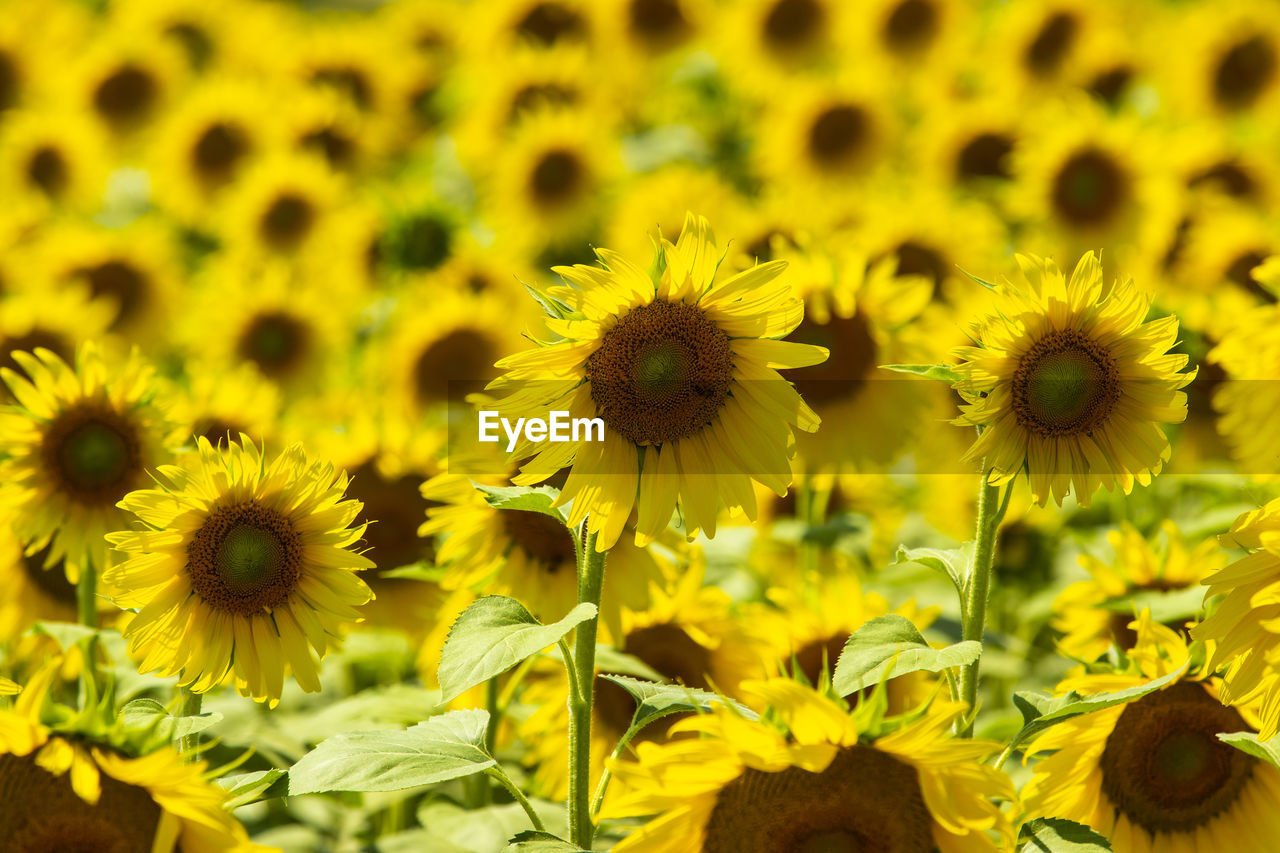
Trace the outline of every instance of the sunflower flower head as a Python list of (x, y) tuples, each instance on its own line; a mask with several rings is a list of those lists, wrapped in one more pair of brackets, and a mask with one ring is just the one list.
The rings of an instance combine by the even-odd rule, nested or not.
[(46, 566), (65, 559), (69, 579), (74, 582), (88, 560), (100, 571), (107, 565), (108, 551), (102, 537), (123, 519), (115, 503), (144, 482), (146, 470), (165, 461), (176, 436), (166, 411), (156, 399), (153, 368), (135, 352), (122, 365), (108, 362), (93, 342), (80, 345), (72, 366), (52, 351), (38, 346), (33, 353), (15, 351), (9, 356), (26, 374), (0, 367), (0, 373), (18, 405), (0, 414), (0, 495), (17, 536), (31, 554), (47, 546)]
[[(1197, 647), (1170, 629), (1153, 621), (1145, 609), (1131, 625), (1138, 640), (1121, 668), (1072, 676), (1057, 686), (1060, 693), (1072, 690), (1083, 695), (1136, 689), (1133, 699), (1070, 719), (1044, 732), (1031, 743), (1028, 755), (1042, 755), (1021, 794), (1027, 815), (1052, 815), (1085, 824), (1108, 837), (1117, 853), (1158, 850), (1228, 849), (1263, 853), (1280, 831), (1280, 817), (1269, 804), (1277, 794), (1280, 770), (1218, 739), (1219, 733), (1255, 732), (1257, 708), (1233, 707), (1224, 700), (1221, 681), (1213, 677)], [(1157, 689), (1141, 690), (1158, 678), (1165, 679)]]
[(160, 488), (130, 492), (120, 504), (138, 520), (140, 528), (108, 534), (111, 544), (129, 557), (104, 579), (116, 589), (115, 603), (137, 611), (124, 632), (143, 672), (157, 671), (164, 676), (179, 675), (179, 683), (199, 693), (231, 680), (243, 696), (278, 703), (287, 671), (308, 692), (320, 691), (316, 660), (335, 646), (342, 623), (361, 621), (357, 608), (373, 596), (355, 572), (375, 565), (352, 548), (364, 533), (364, 524), (351, 526), (362, 510), (361, 502), (343, 498), (349, 479), (329, 465), (311, 461), (297, 444), (270, 460), (246, 435), (215, 448), (203, 436), (197, 439), (198, 457), (189, 468), (162, 465), (156, 472)]
[(489, 386), (503, 415), (546, 417), (549, 410), (569, 411), (572, 417), (599, 417), (605, 424), (603, 441), (538, 444), (524, 441), (513, 449), (515, 459), (528, 459), (516, 484), (540, 483), (567, 465), (573, 466), (557, 503), (572, 503), (569, 525), (587, 521), (601, 551), (614, 545), (634, 508), (637, 512), (637, 544), (645, 544), (666, 527), (677, 504), (683, 509), (686, 532), (714, 535), (719, 511), (729, 507), (755, 518), (753, 478), (783, 495), (791, 480), (792, 428), (815, 431), (820, 421), (778, 369), (809, 366), (826, 360), (827, 349), (779, 340), (801, 323), (804, 305), (776, 280), (785, 263), (759, 264), (733, 276), (717, 276), (720, 260), (706, 219), (689, 214), (676, 244), (662, 239), (652, 268), (647, 272), (609, 249), (595, 250), (602, 266), (555, 267), (566, 283), (545, 291), (552, 316), (546, 325), (560, 339), (499, 361), (505, 374)]
[(1146, 486), (1170, 456), (1170, 445), (1160, 425), (1184, 421), (1188, 410), (1184, 388), (1196, 374), (1182, 371), (1189, 357), (1168, 352), (1179, 334), (1176, 316), (1145, 322), (1149, 304), (1128, 279), (1105, 287), (1100, 261), (1091, 251), (1082, 257), (1068, 280), (1051, 259), (1017, 255), (1025, 285), (995, 285), (996, 311), (976, 326), (975, 346), (959, 347), (956, 388), (964, 400), (956, 424), (979, 426), (980, 434), (965, 456), (965, 461), (984, 461), (993, 485), (1007, 482), (1026, 469), (1035, 501), (1042, 506), (1051, 498), (1060, 505), (1069, 489), (1084, 507), (1099, 486), (1131, 492), (1135, 482)]
[(993, 851), (1012, 842), (1012, 826), (993, 798), (1013, 800), (1013, 785), (1000, 771), (979, 762), (997, 746), (983, 741), (955, 741), (947, 728), (963, 711), (963, 705), (937, 702), (910, 723), (878, 736), (859, 724), (860, 715), (816, 691), (786, 678), (743, 683), (741, 693), (755, 704), (770, 708), (770, 713), (756, 720), (719, 704), (712, 712), (677, 723), (672, 730), (702, 736), (637, 746), (637, 761), (613, 761), (615, 783), (601, 817), (658, 816), (619, 843), (615, 851), (748, 851), (872, 849), (902, 851)]

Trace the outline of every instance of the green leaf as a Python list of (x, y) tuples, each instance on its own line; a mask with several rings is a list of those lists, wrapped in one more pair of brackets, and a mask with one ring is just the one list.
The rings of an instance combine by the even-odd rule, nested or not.
[(745, 706), (735, 701), (708, 691), (687, 687), (677, 684), (662, 684), (618, 675), (602, 674), (601, 677), (623, 687), (638, 703), (631, 727), (631, 734), (636, 733), (655, 720), (676, 713), (710, 710), (713, 705), (726, 705), (734, 708), (745, 717), (755, 719), (757, 714)]
[(191, 716), (174, 716), (159, 701), (149, 698), (139, 698), (129, 702), (120, 711), (120, 717), (126, 727), (155, 731), (166, 740), (170, 740), (201, 732), (221, 721), (224, 717), (220, 712), (211, 711)]
[(228, 799), (223, 807), (231, 809), (284, 794), (288, 787), (281, 783), (279, 791), (268, 793), (270, 789), (286, 776), (287, 770), (275, 768), (267, 770), (252, 772), (219, 778), (214, 782), (228, 791)]
[(955, 371), (953, 365), (939, 364), (895, 364), (891, 365), (879, 365), (882, 369), (915, 375), (925, 378), (944, 382), (950, 384), (960, 381), (963, 377)]
[(1144, 684), (1114, 692), (1083, 696), (1073, 691), (1061, 696), (1054, 696), (1036, 691), (1019, 691), (1014, 694), (1014, 703), (1023, 714), (1024, 725), (1009, 745), (1009, 750), (1016, 748), (1020, 744), (1059, 723), (1072, 718), (1139, 699), (1164, 687), (1180, 678), (1186, 668), (1185, 664), (1173, 672)]
[(435, 566), (421, 561), (415, 563), (379, 572), (379, 578), (393, 578), (414, 580), (431, 583), (439, 583), (448, 572), (448, 566)]
[(555, 623), (545, 626), (538, 622), (521, 603), (510, 597), (493, 595), (478, 599), (459, 615), (451, 628), (441, 655), (438, 677), (442, 693), (441, 701), (446, 703), (472, 687), (504, 672), (528, 657), (555, 643), (577, 625), (596, 616), (596, 607), (588, 603), (578, 604), (567, 616)]
[(532, 830), (526, 830), (514, 836), (506, 848), (506, 853), (585, 853), (584, 849), (549, 833)]
[[(49, 621), (37, 621), (33, 627), (35, 633), (51, 637), (55, 640), (64, 651), (69, 650), (79, 642), (83, 641), (97, 634), (99, 630), (76, 623)], [(63, 571), (60, 566), (48, 571)]]
[[(531, 827), (529, 816), (518, 803), (510, 802), (467, 809), (457, 803), (442, 798), (425, 801), (416, 811), (417, 824), (429, 829), (433, 837), (431, 843), (420, 846), (417, 850), (434, 850), (445, 845), (471, 851), (500, 851), (506, 849), (509, 839)], [(546, 823), (549, 832), (562, 833), (566, 824), (564, 804), (534, 799), (529, 803)]]
[(552, 506), (559, 494), (559, 490), (549, 486), (527, 487), (516, 486), (508, 487), (495, 487), (473, 482), (474, 487), (485, 494), (487, 503), (491, 506), (498, 509), (536, 512), (552, 517), (564, 525), (568, 517), (563, 510)]
[(997, 285), (991, 282), (985, 280), (961, 268), (957, 267), (970, 279), (988, 289), (994, 291), (998, 289)]
[(490, 715), (480, 708), (454, 711), (425, 721), (407, 730), (345, 733), (327, 739), (297, 762), (289, 772), (288, 793), (292, 795), (338, 791), (370, 792), (399, 790), (461, 778), (496, 766), (496, 761), (485, 748), (485, 733)]
[(1084, 825), (1060, 818), (1036, 818), (1023, 824), (1019, 838), (1026, 842), (1021, 848), (1020, 853), (1096, 853), (1112, 849), (1109, 841), (1103, 836)]
[(903, 674), (923, 670), (933, 672), (971, 663), (981, 655), (982, 645), (975, 641), (965, 641), (940, 649), (932, 649), (909, 619), (896, 614), (889, 614), (869, 621), (850, 636), (837, 662), (832, 684), (839, 694), (846, 696), (864, 688)]
[(962, 591), (969, 567), (972, 563), (973, 552), (975, 543), (970, 539), (956, 549), (912, 548), (899, 547), (895, 557), (895, 565), (910, 563), (926, 566), (941, 572), (950, 578), (958, 591)]
[(1263, 742), (1258, 740), (1256, 732), (1234, 732), (1232, 733), (1220, 733), (1216, 735), (1219, 740), (1254, 757), (1267, 762), (1280, 770), (1280, 749), (1275, 740)]

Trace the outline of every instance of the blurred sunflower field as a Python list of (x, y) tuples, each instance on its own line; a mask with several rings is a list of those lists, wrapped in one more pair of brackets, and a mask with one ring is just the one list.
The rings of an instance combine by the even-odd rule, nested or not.
[(2, 0), (0, 11), (0, 851), (19, 853), (202, 853), (206, 851), (756, 853), (1267, 853), (1280, 848), (1280, 95), (1280, 5), (1273, 0), (357, 0)]

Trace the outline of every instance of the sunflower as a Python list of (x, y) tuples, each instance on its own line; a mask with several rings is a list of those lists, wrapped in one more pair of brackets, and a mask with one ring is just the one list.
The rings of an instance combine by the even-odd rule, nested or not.
[(865, 6), (853, 20), (855, 30), (853, 42), (896, 64), (900, 72), (895, 81), (933, 83), (932, 76), (954, 66), (960, 49), (964, 46), (963, 35), (972, 29), (970, 5), (960, 0), (875, 0)]
[(1280, 14), (1272, 4), (1250, 0), (1234, 0), (1209, 6), (1192, 7), (1186, 14), (1173, 18), (1174, 31), (1165, 37), (1177, 38), (1184, 49), (1184, 61), (1164, 64), (1159, 67), (1166, 72), (1165, 88), (1174, 96), (1176, 105), (1200, 115), (1229, 118), (1249, 114), (1266, 115), (1280, 96)]
[[(862, 471), (882, 471), (904, 453), (911, 440), (925, 399), (919, 383), (896, 380), (880, 369), (880, 364), (917, 362), (925, 357), (924, 343), (913, 335), (911, 327), (929, 301), (931, 284), (923, 275), (896, 275), (896, 258), (882, 258), (871, 264), (866, 256), (851, 248), (855, 240), (822, 241), (833, 248), (825, 251), (803, 241), (791, 251), (775, 243), (773, 255), (789, 264), (789, 277), (806, 307), (806, 316), (792, 334), (795, 341), (828, 349), (829, 357), (820, 367), (782, 371), (828, 426), (823, 431), (797, 437), (800, 455), (807, 469), (817, 471), (846, 468)], [(895, 431), (879, 431), (872, 425), (899, 418), (906, 426)]]
[(173, 0), (160, 4), (142, 0), (126, 0), (111, 3), (110, 18), (124, 30), (137, 34), (138, 39), (168, 41), (180, 50), (190, 70), (198, 74), (217, 72), (226, 67), (230, 45), (246, 34), (242, 28), (247, 4), (239, 0), (227, 0), (216, 11), (200, 0)]
[(187, 359), (184, 363), (186, 381), (172, 390), (173, 418), (184, 427), (192, 445), (196, 437), (203, 437), (215, 446), (246, 433), (256, 442), (270, 440), (276, 435), (280, 410), (279, 388), (264, 376), (253, 364), (243, 363), (230, 368), (197, 359)]
[(349, 100), (330, 90), (301, 90), (283, 113), (285, 140), (294, 148), (323, 158), (335, 173), (356, 173), (367, 167), (372, 161), (373, 152), (369, 135), (364, 132), (368, 122)]
[(771, 86), (795, 77), (796, 73), (826, 68), (840, 63), (843, 49), (849, 47), (850, 20), (855, 9), (838, 0), (744, 0), (730, 7), (724, 20), (715, 30), (715, 53), (724, 62), (727, 75), (742, 85), (747, 91), (765, 95)]
[(72, 222), (60, 223), (43, 230), (32, 247), (31, 270), (27, 275), (35, 281), (50, 281), (59, 286), (66, 284), (87, 284), (91, 297), (112, 303), (115, 310), (108, 331), (130, 342), (149, 347), (163, 338), (176, 305), (182, 274), (182, 269), (171, 231), (156, 219), (144, 216), (120, 228), (107, 228)]
[(111, 570), (105, 580), (118, 590), (113, 597), (118, 606), (138, 611), (124, 632), (143, 672), (158, 671), (200, 694), (230, 680), (241, 694), (274, 705), (279, 701), (287, 670), (308, 693), (321, 690), (316, 661), (334, 647), (343, 623), (361, 620), (357, 607), (370, 601), (371, 591), (353, 572), (375, 565), (351, 548), (364, 533), (364, 525), (350, 526), (362, 509), (360, 502), (342, 499), (349, 479), (326, 464), (311, 461), (297, 444), (269, 461), (246, 435), (216, 449), (204, 438), (197, 439), (198, 462), (190, 470), (166, 465), (156, 471), (161, 489), (132, 491), (120, 504), (140, 522), (140, 529), (110, 533), (107, 540), (129, 558)]
[(41, 620), (75, 622), (78, 618), (76, 586), (69, 581), (61, 563), (46, 567), (46, 554), (41, 551), (26, 555), (24, 546), (6, 529), (0, 531), (0, 580), (6, 590), (6, 596), (0, 603), (0, 643), (6, 643), (16, 639), (36, 622)]
[(119, 526), (123, 516), (116, 504), (125, 494), (145, 482), (145, 472), (168, 459), (168, 448), (177, 443), (174, 427), (155, 396), (152, 368), (135, 352), (122, 364), (107, 362), (92, 341), (78, 347), (73, 368), (50, 350), (37, 348), (33, 354), (17, 351), (10, 354), (27, 375), (2, 367), (0, 373), (19, 405), (0, 416), (0, 480), (4, 503), (15, 534), (32, 553), (49, 545), (46, 566), (65, 559), (69, 578), (76, 581), (87, 560), (100, 572), (109, 564), (103, 534)]
[(803, 182), (830, 191), (832, 186), (845, 186), (874, 174), (897, 131), (892, 113), (885, 108), (882, 97), (871, 84), (871, 75), (842, 75), (793, 84), (788, 98), (770, 106), (758, 126), (763, 130), (758, 145), (757, 169), (766, 179), (776, 183)]
[[(1216, 426), (1230, 448), (1240, 471), (1252, 477), (1268, 478), (1280, 474), (1280, 456), (1266, 429), (1259, 429), (1259, 425), (1273, 422), (1280, 409), (1280, 385), (1275, 381), (1280, 374), (1280, 343), (1275, 334), (1276, 323), (1280, 322), (1280, 305), (1268, 305), (1237, 314), (1239, 320), (1209, 354), (1209, 361), (1223, 371), (1223, 380), (1213, 393), (1213, 407), (1220, 415)], [(1262, 266), (1259, 278), (1275, 285), (1279, 271), (1274, 257)]]
[[(716, 690), (733, 697), (744, 680), (764, 677), (764, 644), (748, 630), (743, 618), (734, 612), (724, 590), (702, 586), (703, 568), (696, 560), (671, 584), (653, 587), (653, 598), (646, 608), (622, 607), (620, 627), (606, 629), (603, 639), (620, 651), (636, 658), (667, 681), (702, 690)], [(561, 667), (544, 666), (522, 699), (537, 708), (520, 728), (531, 747), (527, 761), (536, 762), (533, 785), (547, 797), (564, 799), (568, 786), (566, 745), (568, 684)], [(624, 688), (597, 675), (594, 681), (593, 723), (591, 730), (591, 784), (595, 786), (607, 758), (632, 722), (637, 703)], [(652, 723), (636, 735), (635, 741), (663, 742), (669, 737), (672, 717)]]
[(714, 534), (720, 508), (735, 508), (754, 518), (753, 478), (783, 495), (790, 480), (791, 427), (815, 431), (819, 419), (775, 369), (809, 366), (826, 360), (825, 348), (779, 341), (802, 321), (803, 305), (775, 280), (785, 265), (774, 261), (730, 277), (716, 277), (719, 261), (707, 220), (689, 214), (677, 244), (663, 239), (652, 276), (611, 250), (596, 250), (602, 267), (556, 267), (567, 285), (549, 288), (546, 295), (565, 304), (568, 318), (547, 323), (563, 340), (505, 358), (497, 366), (506, 372), (490, 386), (504, 415), (568, 411), (571, 417), (600, 417), (605, 424), (603, 441), (535, 445), (525, 440), (515, 449), (515, 458), (529, 458), (516, 484), (535, 484), (572, 465), (558, 504), (572, 502), (569, 525), (587, 522), (601, 552), (615, 544), (634, 507), (638, 509), (636, 543), (643, 546), (665, 529), (678, 502), (683, 511), (686, 532)]
[(925, 715), (887, 735), (866, 731), (841, 703), (784, 678), (744, 683), (742, 690), (754, 703), (770, 708), (771, 714), (755, 721), (723, 706), (673, 725), (673, 732), (703, 735), (662, 744), (639, 744), (636, 761), (613, 761), (614, 779), (601, 818), (658, 815), (615, 846), (616, 853), (700, 850), (764, 853), (809, 849), (871, 849), (973, 853), (1003, 849), (1013, 844), (1013, 829), (993, 798), (1013, 800), (1014, 790), (1006, 775), (978, 762), (1000, 747), (990, 742), (952, 739), (946, 732), (964, 707), (936, 701)]
[[(1216, 739), (1218, 733), (1252, 731), (1251, 715), (1224, 704), (1219, 681), (1206, 671), (1189, 671), (1169, 685), (1137, 699), (1059, 723), (1032, 742), (1027, 754), (1053, 753), (1037, 762), (1021, 797), (1027, 815), (1051, 815), (1082, 823), (1107, 836), (1115, 853), (1144, 853), (1161, 850), (1206, 850), (1218, 848), (1260, 852), (1270, 850), (1280, 828), (1280, 816), (1271, 805), (1280, 794), (1280, 770)], [(1076, 676), (1058, 685), (1059, 692), (1071, 689), (1084, 694), (1138, 687), (1185, 666), (1189, 656), (1185, 641), (1169, 629), (1152, 623), (1145, 610), (1137, 622), (1137, 644), (1125, 671)]]
[(92, 297), (86, 282), (72, 282), (59, 286), (23, 279), (0, 292), (0, 365), (15, 370), (21, 368), (11, 355), (14, 350), (31, 351), (39, 347), (50, 350), (64, 360), (71, 360), (81, 342), (104, 337), (116, 313), (116, 307), (107, 299)]
[(107, 176), (108, 145), (104, 133), (91, 119), (77, 113), (19, 112), (5, 117), (3, 132), (0, 136), (0, 183), (10, 195), (28, 194), (56, 208), (83, 211), (95, 210), (101, 202)]
[(1114, 559), (1106, 561), (1090, 555), (1080, 555), (1079, 562), (1091, 575), (1090, 580), (1077, 582), (1066, 588), (1054, 601), (1054, 628), (1066, 635), (1058, 642), (1061, 653), (1083, 661), (1095, 661), (1114, 644), (1125, 650), (1133, 648), (1137, 636), (1129, 627), (1135, 607), (1134, 598), (1145, 593), (1167, 593), (1196, 587), (1208, 575), (1222, 568), (1227, 559), (1214, 540), (1208, 539), (1191, 548), (1173, 522), (1166, 520), (1161, 526), (1164, 543), (1159, 549), (1130, 524), (1108, 532), (1107, 540), (1114, 551)]
[(1229, 664), (1224, 680), (1223, 699), (1233, 704), (1245, 704), (1260, 701), (1261, 739), (1273, 738), (1280, 724), (1280, 648), (1275, 639), (1275, 616), (1280, 607), (1276, 602), (1277, 581), (1280, 577), (1280, 553), (1276, 533), (1280, 528), (1280, 498), (1235, 519), (1230, 531), (1222, 537), (1224, 544), (1245, 548), (1250, 553), (1202, 581), (1209, 587), (1205, 597), (1225, 596), (1203, 622), (1192, 629), (1192, 638), (1216, 642), (1211, 662), (1214, 668)]
[(1178, 190), (1165, 166), (1167, 146), (1163, 134), (1125, 114), (1113, 115), (1098, 104), (1082, 96), (1046, 107), (1027, 124), (1040, 130), (1026, 135), (1011, 159), (1016, 183), (1009, 200), (1010, 209), (1030, 226), (1030, 233), (1022, 239), (1061, 247), (1069, 254), (1079, 254), (1099, 244), (1127, 259), (1128, 245), (1143, 239), (1147, 230), (1161, 230), (1176, 221)]
[(412, 279), (398, 299), (384, 339), (369, 347), (365, 368), (369, 383), (386, 390), (388, 412), (416, 421), (425, 416), (441, 416), (450, 402), (459, 405), (466, 393), (479, 390), (501, 372), (493, 364), (525, 341), (520, 337), (521, 317), (511, 309), (515, 303), (501, 291), (474, 293), (442, 288), (434, 277)]
[(1183, 286), (1175, 296), (1205, 301), (1204, 309), (1216, 328), (1205, 330), (1222, 332), (1224, 323), (1234, 322), (1235, 316), (1213, 318), (1213, 314), (1221, 311), (1224, 291), (1241, 291), (1249, 298), (1240, 305), (1276, 302), (1276, 295), (1259, 285), (1252, 272), (1270, 256), (1280, 253), (1280, 218), (1232, 199), (1217, 198), (1204, 200), (1187, 231), (1176, 273)]
[(179, 46), (115, 27), (107, 38), (94, 41), (69, 70), (65, 84), (71, 86), (73, 103), (92, 116), (118, 140), (125, 140), (149, 128), (165, 111), (186, 79), (186, 63)]
[(985, 45), (1002, 68), (999, 77), (1013, 79), (1019, 88), (1035, 91), (1062, 89), (1087, 42), (1110, 21), (1108, 7), (1083, 0), (1034, 0), (1003, 7), (988, 32)]
[[(737, 222), (741, 201), (734, 188), (716, 173), (689, 163), (676, 162), (648, 172), (625, 178), (620, 182), (617, 201), (608, 217), (604, 231), (605, 243), (623, 256), (630, 258), (644, 257), (653, 251), (652, 234), (655, 230), (668, 240), (678, 241), (689, 210), (697, 209), (710, 220)], [(752, 246), (755, 242), (744, 239), (729, 246), (730, 253), (736, 253), (739, 244)], [(750, 232), (734, 231), (746, 239), (753, 236)], [(743, 259), (749, 265), (754, 258)]]
[(611, 176), (619, 170), (620, 158), (614, 132), (594, 115), (575, 109), (557, 109), (531, 114), (516, 128), (490, 168), (482, 168), (481, 205), (496, 232), (510, 236), (533, 253), (563, 246), (573, 241), (581, 242), (596, 227), (602, 212), (601, 198)]
[(207, 220), (214, 204), (225, 200), (225, 192), (274, 141), (269, 125), (261, 120), (262, 115), (270, 111), (269, 101), (253, 83), (220, 78), (201, 87), (185, 97), (175, 110), (169, 112), (157, 129), (153, 160), (156, 165), (155, 192), (159, 206), (190, 224), (198, 226)]
[(705, 26), (704, 16), (708, 13), (708, 4), (701, 0), (611, 0), (601, 6), (601, 22), (602, 42), (611, 45), (619, 45), (626, 51), (625, 58), (617, 63), (623, 69), (639, 66), (643, 69), (645, 62), (667, 56), (680, 48), (692, 44)]
[[(181, 850), (185, 853), (267, 853), (270, 849), (250, 842), (246, 831), (224, 806), (229, 794), (211, 782), (214, 777), (203, 761), (187, 762), (167, 744), (139, 755), (133, 744), (121, 742), (119, 722), (85, 721), (70, 708), (49, 704), (51, 681), (58, 669), (57, 658), (42, 667), (25, 685), (12, 710), (0, 709), (0, 791), (9, 805), (0, 815), (0, 832), (12, 853), (74, 850), (131, 851)], [(46, 704), (54, 721), (55, 730), (41, 722)], [(73, 727), (101, 722), (101, 726), (86, 732)]]
[(343, 184), (321, 156), (310, 154), (276, 154), (256, 161), (243, 175), (227, 198), (221, 215), (220, 230), (227, 238), (231, 249), (269, 257), (296, 259), (325, 244), (332, 230), (335, 210), (342, 198)]
[(327, 276), (309, 276), (304, 280), (299, 271), (277, 263), (258, 264), (244, 258), (227, 255), (205, 269), (206, 277), (191, 299), (193, 309), (185, 314), (170, 336), (189, 356), (223, 371), (246, 363), (289, 395), (320, 385), (337, 370), (338, 359), (352, 330), (348, 328), (356, 296)]
[(467, 28), (468, 38), (467, 50), (472, 55), (502, 56), (521, 46), (543, 49), (566, 44), (574, 44), (595, 47), (599, 37), (599, 21), (598, 4), (589, 0), (497, 0), (487, 5), (482, 15), (477, 16), (476, 25)]
[(1090, 251), (1081, 258), (1068, 281), (1052, 260), (1016, 255), (1026, 286), (1006, 282), (995, 290), (997, 311), (974, 328), (978, 346), (957, 348), (956, 387), (964, 401), (956, 425), (979, 425), (983, 431), (964, 457), (969, 461), (984, 460), (991, 485), (1008, 482), (1026, 467), (1033, 497), (1041, 506), (1051, 498), (1060, 505), (1069, 488), (1083, 507), (1100, 485), (1112, 491), (1118, 483), (1127, 495), (1136, 481), (1146, 486), (1169, 457), (1169, 443), (1159, 425), (1186, 420), (1186, 394), (1180, 390), (1193, 380), (1196, 372), (1181, 373), (1189, 358), (1167, 353), (1177, 338), (1178, 321), (1174, 315), (1144, 323), (1149, 306), (1129, 279), (1105, 287), (1100, 262)]
[[(829, 683), (837, 661), (851, 635), (871, 619), (891, 613), (907, 618), (923, 631), (938, 616), (938, 608), (920, 608), (911, 600), (893, 609), (882, 595), (872, 592), (865, 592), (854, 571), (844, 570), (825, 577), (809, 575), (801, 583), (770, 587), (765, 594), (768, 604), (749, 605), (743, 619), (769, 646), (768, 659), (771, 676), (800, 677), (811, 686)], [(892, 715), (907, 713), (929, 699), (935, 687), (933, 676), (927, 673), (910, 673), (886, 681), (888, 713)]]
[(976, 191), (983, 191), (1007, 185), (1013, 177), (1013, 153), (1026, 133), (1023, 114), (1013, 104), (1006, 92), (983, 92), (961, 101), (950, 92), (937, 93), (936, 97), (927, 101), (925, 109), (931, 119), (915, 128), (912, 138), (916, 151), (912, 157), (927, 170), (927, 183)]
[[(470, 472), (501, 470), (501, 460), (493, 459), (486, 464), (477, 460), (465, 465), (467, 474), (449, 473), (439, 475), (421, 484), (421, 499), (414, 504), (424, 506), (427, 520), (417, 529), (420, 537), (444, 536), (435, 553), (436, 564), (447, 568), (441, 583), (447, 589), (469, 588), (488, 594), (506, 594), (521, 600), (537, 618), (551, 622), (570, 610), (577, 602), (577, 565), (574, 535), (561, 522), (540, 512), (494, 508), (486, 502), (485, 495), (471, 480)], [(642, 608), (648, 601), (650, 584), (662, 580), (661, 564), (654, 553), (625, 541), (610, 551), (612, 569), (605, 577), (604, 624), (618, 626), (618, 607)], [(453, 469), (462, 467), (455, 452)], [(503, 477), (499, 485), (510, 485)]]

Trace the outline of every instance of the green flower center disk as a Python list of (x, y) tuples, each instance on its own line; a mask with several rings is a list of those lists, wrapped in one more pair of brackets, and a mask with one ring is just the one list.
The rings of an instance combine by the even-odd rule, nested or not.
[(207, 605), (232, 613), (250, 615), (279, 606), (287, 600), (297, 585), (301, 575), (303, 548), (300, 536), (286, 516), (275, 510), (251, 501), (215, 509), (187, 545), (187, 568), (194, 590)]
[(603, 336), (599, 348), (587, 359), (585, 371), (597, 411), (610, 429), (638, 445), (659, 445), (692, 435), (713, 421), (726, 399), (733, 377), (732, 352), (728, 335), (705, 316), (702, 310), (689, 304), (658, 301), (631, 309)]
[(99, 403), (83, 403), (62, 413), (50, 424), (41, 445), (44, 466), (57, 484), (58, 491), (79, 504), (91, 506), (111, 506), (124, 496), (141, 470), (140, 443), (137, 429), (125, 416)]
[(1012, 384), (1013, 407), (1020, 426), (1042, 437), (1057, 437), (1088, 434), (1106, 422), (1120, 396), (1119, 377), (1115, 359), (1103, 348), (1078, 330), (1063, 330), (1053, 332), (1036, 342), (1021, 359), (1014, 373)]

